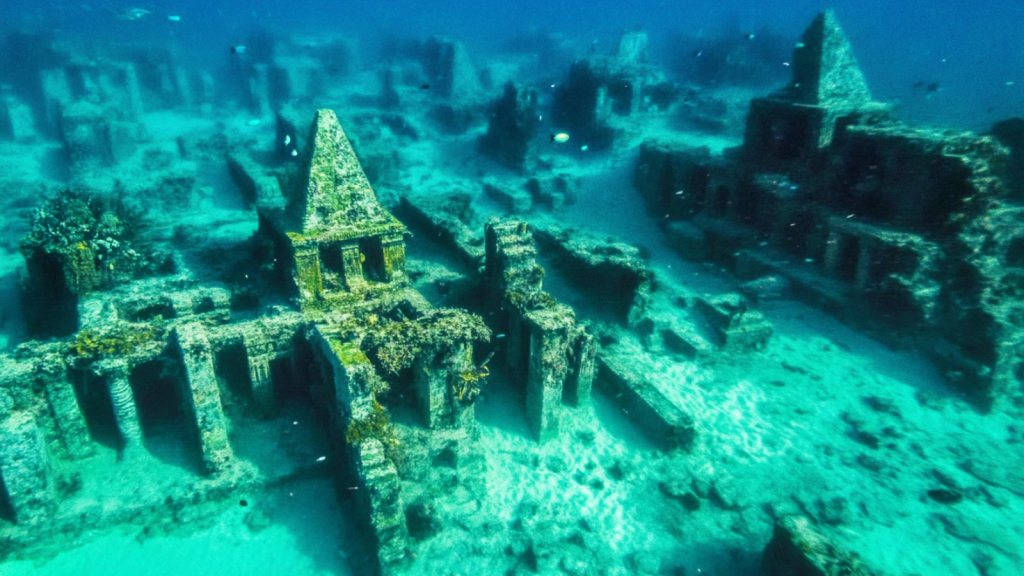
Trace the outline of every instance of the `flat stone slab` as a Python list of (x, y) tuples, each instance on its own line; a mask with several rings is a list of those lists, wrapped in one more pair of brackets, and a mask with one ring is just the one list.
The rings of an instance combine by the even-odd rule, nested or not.
[(693, 417), (684, 411), (655, 387), (637, 375), (634, 368), (618, 358), (599, 355), (597, 383), (611, 395), (616, 397), (616, 402), (647, 436), (666, 450), (680, 449), (688, 450), (693, 446), (696, 436), (695, 423)]

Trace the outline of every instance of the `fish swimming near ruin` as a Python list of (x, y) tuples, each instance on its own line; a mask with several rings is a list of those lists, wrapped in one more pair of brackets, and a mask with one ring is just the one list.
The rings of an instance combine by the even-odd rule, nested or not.
[(563, 143), (568, 141), (570, 137), (567, 133), (559, 133), (557, 134), (551, 134), (551, 138), (550, 143)]
[(127, 8), (119, 10), (111, 9), (106, 9), (114, 15), (116, 19), (126, 21), (133, 21), (140, 20), (151, 14), (151, 11), (145, 9), (132, 7), (134, 8)]

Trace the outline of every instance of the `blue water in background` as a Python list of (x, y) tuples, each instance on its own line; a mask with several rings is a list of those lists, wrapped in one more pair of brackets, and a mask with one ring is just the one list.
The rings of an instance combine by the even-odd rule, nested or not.
[[(119, 9), (133, 6), (132, 2), (85, 2), (69, 0), (41, 3), (18, 0), (1, 0), (0, 34), (10, 29), (53, 32), (57, 36), (81, 36), (99, 42), (166, 41), (197, 66), (212, 67), (222, 65), (224, 51), (258, 29), (280, 34), (297, 31), (341, 33), (359, 38), (370, 56), (383, 40), (447, 34), (461, 39), (476, 60), (499, 48), (515, 35), (534, 29), (595, 41), (604, 53), (612, 47), (623, 27), (642, 27), (649, 31), (656, 63), (669, 61), (680, 44), (671, 41), (674, 36), (739, 31), (742, 35), (766, 27), (796, 39), (817, 11), (834, 8), (850, 39), (876, 100), (900, 103), (902, 117), (909, 122), (983, 129), (995, 121), (1024, 111), (1024, 3), (1014, 0), (983, 2), (963, 0), (848, 0), (829, 2), (798, 0), (766, 3), (754, 1), (606, 0), (573, 2), (538, 0), (487, 2), (456, 0), (426, 2), (409, 0), (203, 2), (137, 2), (138, 6), (154, 13), (140, 21), (118, 21), (104, 8)], [(915, 82), (940, 83), (940, 91), (933, 93), (912, 87)], [(178, 22), (167, 20), (168, 15), (181, 16)]]

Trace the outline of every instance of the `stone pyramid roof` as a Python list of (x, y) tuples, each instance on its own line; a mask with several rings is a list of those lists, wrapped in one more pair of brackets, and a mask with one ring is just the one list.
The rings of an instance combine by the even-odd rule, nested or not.
[(794, 51), (793, 63), (794, 67), (793, 83), (787, 90), (784, 96), (798, 103), (839, 108), (856, 108), (871, 101), (871, 96), (867, 84), (854, 56), (850, 43), (840, 26), (834, 12), (828, 10), (818, 14), (804, 33), (800, 43)]
[(317, 112), (307, 144), (311, 149), (307, 176), (300, 198), (301, 231), (303, 235), (328, 236), (336, 240), (355, 238), (389, 232), (404, 231), (404, 227), (378, 200), (358, 161), (357, 157), (334, 112), (325, 108)]

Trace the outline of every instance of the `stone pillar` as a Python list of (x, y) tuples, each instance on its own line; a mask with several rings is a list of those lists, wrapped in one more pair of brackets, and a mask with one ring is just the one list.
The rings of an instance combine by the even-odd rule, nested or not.
[(301, 243), (292, 238), (295, 254), (295, 263), (294, 278), (299, 294), (299, 298), (303, 302), (320, 298), (323, 294), (323, 285), (319, 254), (319, 249), (315, 243)]
[(276, 411), (275, 392), (273, 386), (270, 363), (274, 358), (273, 354), (259, 352), (259, 346), (246, 344), (247, 359), (253, 399), (260, 412), (265, 415), (271, 415)]
[(417, 357), (414, 363), (414, 379), (419, 409), (425, 425), (429, 429), (448, 428), (472, 428), (475, 424), (475, 416), (474, 403), (470, 397), (458, 398), (457, 390), (463, 385), (462, 375), (476, 368), (472, 363), (472, 348), (470, 344), (457, 344), (446, 351), (428, 351)]
[(117, 425), (120, 432), (125, 450), (142, 445), (142, 433), (138, 414), (129, 380), (129, 376), (127, 363), (121, 359), (109, 359), (94, 364), (94, 371), (96, 375), (104, 379), (107, 385)]
[(549, 308), (527, 313), (526, 318), (530, 328), (530, 354), (528, 374), (526, 385), (526, 416), (532, 431), (540, 442), (544, 442), (558, 434), (563, 387), (568, 369), (567, 355), (569, 342), (568, 331), (571, 327), (572, 311), (563, 305), (554, 305)]
[(404, 236), (400, 234), (382, 236), (381, 241), (383, 251), (384, 271), (384, 276), (383, 280), (389, 282), (396, 278), (404, 275), (405, 265), (405, 253)]
[(134, 64), (127, 63), (122, 65), (121, 69), (124, 76), (125, 89), (132, 118), (139, 119), (144, 112), (143, 102), (137, 72)]
[(578, 327), (577, 331), (570, 348), (570, 371), (565, 384), (563, 397), (566, 402), (577, 407), (590, 405), (595, 366), (595, 359), (597, 351), (595, 338), (584, 331), (582, 327)]
[(841, 266), (842, 244), (844, 241), (843, 235), (835, 230), (830, 230), (828, 237), (824, 259), (824, 267), (826, 274), (832, 277), (837, 277)]
[(40, 71), (40, 77), (46, 109), (47, 119), (52, 127), (57, 127), (62, 116), (61, 111), (73, 101), (72, 93), (66, 72), (63, 68), (54, 68)]
[(179, 351), (185, 370), (184, 396), (186, 400), (186, 406), (191, 409), (195, 420), (204, 467), (208, 472), (213, 473), (223, 470), (233, 457), (232, 450), (228, 441), (225, 419), (222, 409), (210, 346), (202, 325), (197, 322), (177, 326), (172, 333), (172, 341)]
[(861, 238), (859, 244), (859, 249), (857, 259), (857, 263), (854, 280), (854, 285), (859, 289), (864, 289), (869, 285), (871, 273), (871, 261), (874, 250), (867, 238)]
[(264, 64), (257, 64), (253, 66), (253, 74), (249, 81), (250, 94), (253, 101), (257, 104), (258, 110), (258, 114), (263, 117), (269, 117), (273, 112), (269, 95), (268, 67)]
[(424, 425), (430, 429), (439, 428), (450, 415), (448, 400), (449, 395), (448, 386), (448, 369), (442, 364), (443, 355), (436, 351), (427, 351), (418, 355), (414, 362), (414, 384), (417, 396), (417, 403)]
[(193, 108), (195, 104), (195, 100), (193, 94), (189, 81), (184, 69), (176, 66), (174, 70), (174, 77), (177, 90), (180, 95), (182, 104), (188, 108)]
[[(445, 358), (445, 364), (449, 367), (448, 374), (447, 397), (450, 415), (445, 425), (452, 428), (472, 429), (475, 425), (475, 404), (473, 396), (465, 396), (461, 399), (457, 395), (458, 386), (465, 386), (462, 375), (467, 372), (476, 370), (473, 360), (473, 349), (470, 343), (461, 343), (452, 346)], [(476, 382), (477, 386), (483, 385), (483, 382)]]
[(30, 413), (25, 410), (0, 416), (0, 475), (16, 523), (24, 525), (37, 524), (47, 519), (55, 510), (55, 496), (51, 470), (43, 436)]
[(68, 380), (66, 366), (58, 354), (50, 354), (45, 357), (39, 366), (40, 370), (39, 377), (44, 385), (48, 406), (55, 422), (68, 457), (74, 459), (84, 458), (93, 454), (94, 449), (83, 414), (78, 405), (73, 387)]
[(356, 466), (360, 485), (358, 492), (361, 508), (366, 511), (377, 549), (377, 556), (382, 574), (392, 574), (395, 567), (406, 558), (409, 534), (405, 518), (405, 509), (401, 495), (401, 486), (395, 465), (386, 457), (383, 444), (375, 439), (367, 439), (360, 442), (355, 448), (357, 462)]
[(344, 269), (344, 279), (346, 287), (350, 290), (354, 290), (366, 284), (362, 268), (362, 262), (363, 256), (359, 249), (358, 243), (351, 243), (341, 245), (341, 252), (342, 262)]
[(358, 521), (367, 523), (366, 537), (371, 540), (382, 574), (391, 574), (391, 568), (405, 558), (408, 542), (408, 532), (401, 495), (401, 486), (394, 463), (388, 458), (383, 443), (373, 436), (364, 437), (356, 442), (348, 442), (345, 435), (351, 420), (361, 420), (370, 417), (377, 408), (371, 392), (371, 384), (377, 376), (373, 365), (355, 343), (340, 341), (337, 335), (323, 333), (319, 327), (314, 327), (310, 341), (321, 362), (331, 368), (324, 373), (332, 373), (336, 407), (334, 428), (344, 437), (336, 440), (345, 446), (346, 467), (352, 477), (347, 481), (356, 482), (354, 497), (358, 500)]

